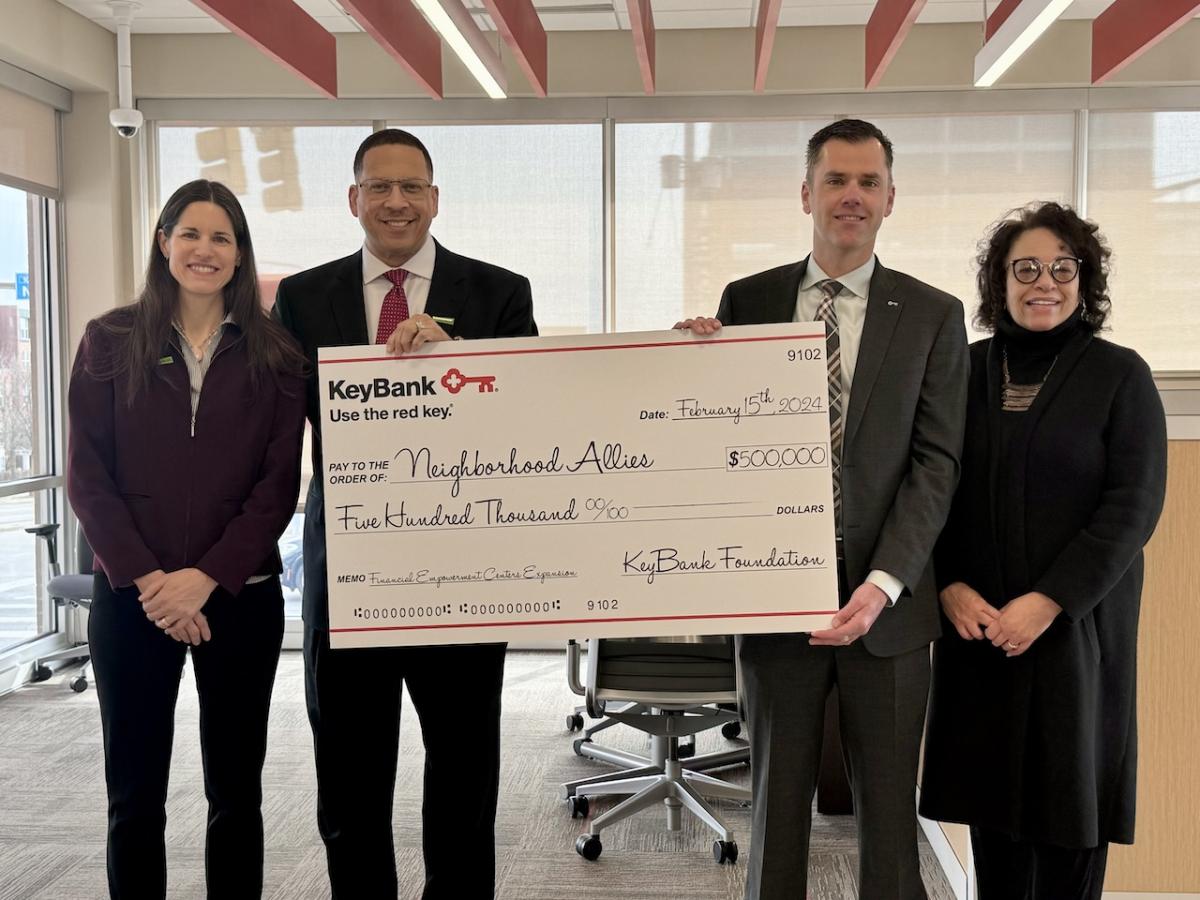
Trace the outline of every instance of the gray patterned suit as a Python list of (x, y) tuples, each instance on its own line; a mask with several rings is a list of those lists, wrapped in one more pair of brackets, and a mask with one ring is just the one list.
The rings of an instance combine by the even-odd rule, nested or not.
[[(884, 609), (868, 633), (847, 647), (812, 647), (804, 635), (764, 635), (739, 637), (738, 646), (751, 738), (754, 791), (754, 829), (746, 900), (802, 899), (806, 887), (811, 804), (819, 767), (825, 699), (835, 683), (839, 689), (841, 724), (857, 814), (860, 849), (860, 896), (866, 900), (908, 900), (925, 897), (917, 866), (915, 792), (917, 763), (929, 681), (928, 644), (941, 633), (930, 557), (947, 515), (959, 473), (968, 366), (963, 307), (955, 297), (877, 263), (872, 279), (845, 426), (841, 482), (844, 568), (840, 606), (874, 569), (896, 576), (906, 587), (895, 606)], [(717, 317), (725, 326), (791, 321), (808, 259), (730, 283), (722, 297)]]

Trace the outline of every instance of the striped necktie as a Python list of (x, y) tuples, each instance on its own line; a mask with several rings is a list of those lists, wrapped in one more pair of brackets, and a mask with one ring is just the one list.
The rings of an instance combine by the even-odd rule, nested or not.
[(836, 533), (841, 536), (841, 492), (840, 475), (844, 420), (842, 390), (842, 373), (838, 322), (834, 299), (843, 290), (843, 285), (836, 280), (826, 279), (815, 284), (822, 294), (816, 315), (817, 319), (827, 324), (827, 375), (830, 424), (830, 456)]
[(400, 267), (386, 271), (385, 275), (393, 286), (385, 297), (381, 311), (375, 339), (375, 344), (384, 344), (399, 324), (409, 318), (410, 314), (406, 295), (403, 286), (408, 272)]

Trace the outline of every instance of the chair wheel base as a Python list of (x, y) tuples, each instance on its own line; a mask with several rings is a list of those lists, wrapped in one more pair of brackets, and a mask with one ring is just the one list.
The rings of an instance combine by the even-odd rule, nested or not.
[(712, 850), (715, 861), (719, 864), (735, 864), (738, 857), (738, 848), (736, 842), (732, 841), (717, 840), (713, 844)]
[(88, 680), (82, 676), (76, 676), (69, 681), (69, 687), (76, 693), (81, 693), (87, 690), (89, 686)]
[(590, 810), (590, 804), (587, 796), (577, 796), (568, 797), (567, 802), (568, 809), (572, 818), (587, 818)]
[(598, 835), (588, 834), (582, 834), (576, 839), (575, 848), (578, 854), (588, 861), (594, 861), (598, 859), (602, 851), (602, 844)]
[(566, 715), (566, 727), (569, 732), (575, 732), (582, 731), (585, 723), (582, 715), (578, 713), (575, 713)]
[(578, 756), (583, 756), (581, 751), (584, 744), (593, 742), (588, 738), (578, 738), (573, 743), (573, 747), (574, 753)]
[(738, 738), (741, 734), (742, 730), (742, 726), (740, 721), (725, 722), (721, 727), (721, 734), (727, 739), (732, 740)]
[(52, 670), (46, 665), (38, 663), (34, 665), (31, 674), (30, 680), (34, 683), (45, 681), (49, 679), (52, 675)]

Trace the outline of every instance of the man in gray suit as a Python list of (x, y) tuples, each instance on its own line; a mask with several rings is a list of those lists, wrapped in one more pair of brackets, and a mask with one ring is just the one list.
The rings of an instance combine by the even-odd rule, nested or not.
[(754, 828), (746, 900), (805, 897), (812, 802), (819, 768), (826, 697), (838, 686), (841, 728), (856, 810), (860, 850), (859, 895), (864, 900), (911, 900), (926, 897), (918, 867), (915, 785), (929, 680), (929, 643), (941, 633), (930, 555), (945, 520), (958, 477), (968, 369), (963, 309), (957, 299), (902, 273), (886, 269), (874, 256), (876, 234), (893, 207), (892, 144), (871, 123), (847, 118), (823, 128), (810, 139), (802, 201), (813, 222), (813, 251), (808, 259), (733, 282), (725, 289), (716, 318), (678, 323), (702, 335), (722, 326), (823, 319), (828, 325), (828, 365), (840, 609), (828, 629), (807, 634), (745, 635), (737, 640), (751, 738)]

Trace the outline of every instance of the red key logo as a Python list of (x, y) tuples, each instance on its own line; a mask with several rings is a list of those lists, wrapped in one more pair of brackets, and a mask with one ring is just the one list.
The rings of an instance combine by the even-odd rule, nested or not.
[(474, 383), (478, 384), (478, 393), (487, 393), (494, 392), (496, 376), (466, 376), (456, 368), (450, 368), (441, 379), (441, 384), (450, 394), (458, 394), (467, 384)]

